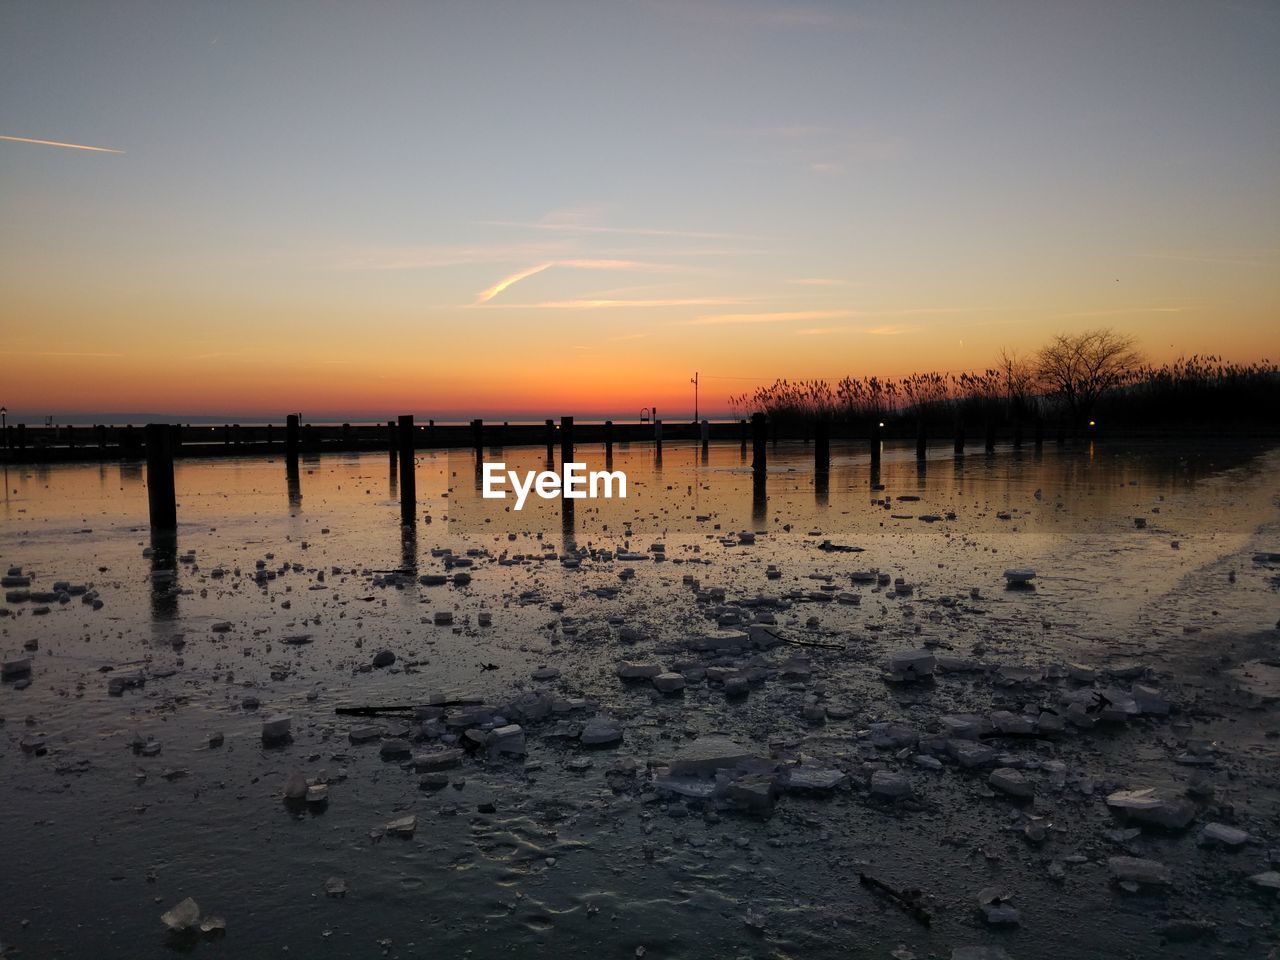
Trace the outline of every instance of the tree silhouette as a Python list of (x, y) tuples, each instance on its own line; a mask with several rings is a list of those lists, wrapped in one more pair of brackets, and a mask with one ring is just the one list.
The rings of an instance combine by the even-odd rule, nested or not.
[(1080, 427), (1088, 420), (1098, 401), (1106, 392), (1125, 383), (1134, 376), (1142, 360), (1132, 337), (1104, 327), (1076, 334), (1059, 334), (1036, 354), (1036, 371), (1046, 391), (1060, 398), (1065, 406), (1073, 426)]

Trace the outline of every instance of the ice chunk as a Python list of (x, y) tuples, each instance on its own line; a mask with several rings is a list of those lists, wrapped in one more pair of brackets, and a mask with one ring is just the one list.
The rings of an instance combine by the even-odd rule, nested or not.
[(700, 776), (711, 776), (718, 770), (732, 768), (759, 757), (751, 751), (725, 738), (715, 737), (704, 737), (686, 745), (672, 761), (670, 765), (670, 772), (673, 777)]
[(200, 908), (195, 900), (189, 897), (172, 907), (161, 916), (162, 921), (170, 931), (177, 933), (187, 932), (198, 925), (200, 918)]
[(287, 715), (279, 714), (267, 718), (262, 722), (261, 737), (264, 744), (280, 743), (290, 738), (291, 728), (291, 718)]

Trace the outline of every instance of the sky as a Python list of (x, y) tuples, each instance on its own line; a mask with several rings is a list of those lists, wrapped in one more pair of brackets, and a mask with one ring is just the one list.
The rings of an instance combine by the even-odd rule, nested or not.
[(984, 369), (1003, 347), (1029, 354), (1054, 334), (1107, 326), (1133, 335), (1153, 362), (1205, 352), (1244, 362), (1280, 354), (1280, 2), (764, 2), (737, 0), (369, 2), (6, 2), (0, 5), (0, 402), (18, 417), (83, 410), (242, 415), (300, 410), (308, 417), (501, 417), (692, 412), (695, 371), (703, 414), (772, 379)]

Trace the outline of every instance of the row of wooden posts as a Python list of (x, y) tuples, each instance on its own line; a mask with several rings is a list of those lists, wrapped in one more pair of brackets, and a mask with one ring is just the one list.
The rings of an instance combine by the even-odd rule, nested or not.
[[(150, 523), (153, 530), (168, 531), (176, 529), (176, 494), (174, 478), (175, 437), (171, 424), (148, 424), (145, 429), (147, 477)], [(416, 513), (416, 429), (413, 415), (405, 415), (387, 423), (387, 443), (392, 473), (398, 473), (402, 521), (413, 524)], [(739, 422), (741, 449), (745, 457), (749, 436), (752, 450), (753, 485), (757, 496), (762, 498), (767, 474), (768, 422), (763, 412)], [(552, 418), (544, 421), (547, 464), (554, 463), (555, 446), (559, 445), (562, 464), (574, 460), (574, 417), (561, 417), (558, 427)], [(825, 487), (830, 468), (830, 423), (817, 420), (812, 431), (816, 481)], [(299, 416), (287, 416), (285, 443), (287, 477), (293, 490), (298, 484)], [(478, 465), (482, 458), (485, 436), (483, 419), (471, 420), (472, 439)], [(877, 426), (868, 444), (873, 468), (878, 468), (881, 458), (881, 435)], [(612, 420), (604, 423), (605, 463), (612, 461), (614, 440)], [(653, 435), (656, 457), (662, 459), (662, 420), (653, 421)], [(922, 462), (926, 456), (927, 437), (922, 427), (917, 434), (916, 455)], [(963, 427), (958, 427), (954, 439), (954, 453), (962, 456), (966, 443)], [(709, 421), (703, 420), (700, 425), (700, 438), (704, 453), (709, 445)], [(984, 444), (988, 454), (995, 450), (995, 433), (989, 429)], [(1043, 431), (1037, 426), (1033, 439), (1037, 449), (1043, 444)], [(1014, 432), (1014, 447), (1023, 445), (1021, 429)]]
[[(25, 424), (9, 425), (3, 433), (3, 453), (8, 460), (33, 461), (90, 459), (93, 450), (103, 457), (131, 458), (142, 455), (146, 431), (133, 426), (45, 427), (29, 432)], [(255, 425), (194, 426), (173, 424), (175, 456), (216, 456), (232, 452), (270, 454), (280, 438), (279, 426)], [(432, 448), (468, 446), (484, 437), (494, 446), (538, 443), (538, 428), (532, 424), (487, 423), (472, 420), (469, 425), (437, 425), (433, 419), (414, 426), (420, 443)], [(313, 451), (325, 449), (362, 450), (377, 449), (383, 442), (377, 425), (294, 425), (285, 427), (285, 442), (292, 448)], [(612, 421), (588, 424), (580, 430), (593, 441), (636, 442), (663, 435), (662, 421), (620, 423), (616, 432)], [(748, 437), (749, 423), (745, 419), (730, 423), (702, 421), (692, 424), (676, 422), (673, 433), (680, 439)], [(784, 424), (770, 420), (771, 443), (803, 425), (804, 431), (796, 434), (807, 442), (848, 427), (833, 423)], [(995, 425), (988, 424), (986, 438), (987, 449), (995, 447)], [(1013, 445), (1022, 444), (1022, 425), (1013, 424)], [(963, 451), (964, 437), (963, 426), (956, 425), (957, 449)], [(923, 425), (917, 425), (917, 443), (924, 445)], [(547, 421), (548, 436), (555, 433), (555, 421)], [(880, 432), (873, 421), (871, 431), (878, 441)], [(1038, 424), (1034, 427), (1038, 441), (1044, 429)], [(1065, 439), (1065, 431), (1059, 426), (1059, 440)]]

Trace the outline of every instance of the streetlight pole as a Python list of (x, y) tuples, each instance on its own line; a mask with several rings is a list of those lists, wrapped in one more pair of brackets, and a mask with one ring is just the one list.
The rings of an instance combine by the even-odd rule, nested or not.
[(9, 437), (7, 431), (7, 407), (0, 406), (0, 435), (3, 435), (4, 443), (5, 459), (8, 460), (9, 448)]
[(698, 408), (698, 374), (696, 371), (695, 374), (691, 381), (695, 388), (695, 413), (694, 422), (699, 423)]

